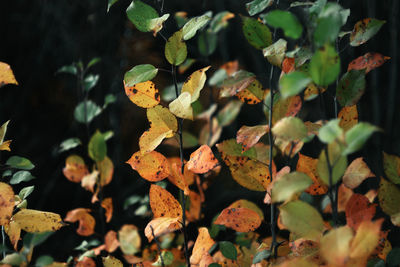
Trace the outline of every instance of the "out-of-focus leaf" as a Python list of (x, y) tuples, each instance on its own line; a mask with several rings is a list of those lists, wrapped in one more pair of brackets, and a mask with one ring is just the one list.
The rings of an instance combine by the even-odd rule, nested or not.
[(217, 33), (228, 26), (228, 20), (229, 20), (235, 17), (236, 16), (232, 13), (227, 11), (224, 11), (220, 12), (215, 15), (210, 23), (210, 29), (213, 33)]
[(85, 176), (90, 173), (89, 172), (87, 166), (86, 166), (84, 161), (80, 156), (74, 155), (70, 155), (66, 160), (65, 166), (63, 169), (63, 173), (66, 178), (72, 182), (79, 183), (83, 178)]
[(85, 91), (89, 91), (94, 87), (96, 86), (99, 80), (100, 76), (98, 75), (88, 74), (84, 79), (83, 83), (83, 87)]
[(119, 0), (108, 0), (107, 13), (108, 13), (112, 5), (113, 5)]
[(368, 198), (363, 195), (359, 194), (353, 194), (348, 201), (345, 209), (346, 219), (347, 225), (356, 230), (357, 230), (360, 225), (363, 221), (371, 221), (375, 215), (376, 211), (376, 205), (369, 202)]
[(351, 242), (353, 238), (353, 232), (351, 228), (347, 226), (342, 227), (333, 229), (328, 234), (324, 235), (321, 239), (320, 251), (321, 255), (326, 261), (327, 263), (332, 265), (343, 266), (349, 259)]
[(307, 174), (313, 181), (313, 184), (304, 192), (306, 192), (312, 195), (321, 195), (325, 194), (328, 190), (328, 188), (322, 181), (318, 174), (317, 170), (317, 166), (318, 160), (301, 154), (299, 154), (299, 157), (296, 169), (299, 173), (300, 172)]
[(16, 156), (12, 156), (6, 161), (6, 165), (16, 169), (29, 170), (33, 169), (35, 167), (29, 159), (22, 157)]
[(366, 84), (365, 76), (365, 72), (362, 68), (362, 70), (351, 70), (343, 75), (340, 81), (336, 90), (336, 95), (339, 102), (341, 106), (351, 106), (356, 104), (364, 93)]
[(187, 22), (185, 24), (182, 29), (182, 36), (183, 40), (188, 40), (194, 37), (197, 31), (204, 27), (209, 21), (210, 21), (211, 17), (207, 15), (204, 15), (200, 16), (192, 18)]
[(123, 253), (128, 255), (132, 255), (140, 251), (141, 243), (141, 239), (140, 235), (136, 226), (127, 224), (122, 226), (118, 233), (118, 239), (120, 243), (120, 247)]
[(182, 64), (185, 60), (187, 56), (187, 47), (185, 42), (183, 41), (182, 36), (182, 30), (174, 33), (167, 41), (165, 47), (165, 56), (169, 63), (175, 66)]
[(340, 60), (339, 56), (335, 50), (335, 48), (328, 44), (326, 44), (317, 50), (311, 59), (309, 72), (314, 82), (319, 85), (323, 86), (327, 86), (336, 80), (340, 72)]
[(311, 78), (309, 78), (307, 74), (302, 72), (296, 71), (289, 73), (282, 76), (282, 77), (279, 81), (279, 87), (281, 94), (282, 98), (285, 98), (299, 94), (302, 90), (306, 88), (308, 84), (312, 81)]
[(335, 120), (331, 120), (320, 128), (318, 132), (318, 136), (321, 142), (328, 144), (333, 142), (342, 136), (343, 132), (343, 130), (339, 125), (339, 119), (333, 119)]
[(79, 138), (70, 138), (65, 140), (60, 144), (59, 151), (59, 152), (63, 152), (69, 150), (78, 146), (81, 145), (81, 142)]
[(283, 140), (289, 141), (300, 140), (307, 137), (307, 129), (302, 120), (296, 117), (284, 117), (284, 118), (280, 120), (274, 125), (272, 129), (272, 133), (279, 138)]
[(104, 137), (102, 133), (98, 131), (96, 131), (94, 135), (91, 138), (88, 145), (88, 153), (91, 159), (92, 159), (97, 162), (101, 161), (106, 157), (107, 153), (107, 146)]
[(242, 101), (232, 100), (221, 110), (218, 113), (216, 117), (220, 126), (223, 127), (228, 125), (232, 123), (235, 119), (239, 113), (242, 105), (244, 103), (240, 102)]
[(231, 242), (227, 241), (222, 241), (220, 242), (219, 243), (219, 248), (224, 257), (225, 257), (232, 260), (236, 260), (237, 258), (237, 253), (238, 255), (236, 248)]
[(237, 72), (236, 72), (231, 76), (227, 77), (223, 82), (221, 86), (220, 97), (229, 97), (235, 95), (240, 92), (246, 88), (255, 80), (255, 76), (253, 73), (242, 70), (241, 70)]
[(362, 147), (369, 138), (374, 132), (379, 131), (379, 128), (375, 126), (368, 123), (362, 122), (360, 122), (354, 126), (345, 133), (345, 141), (347, 145), (347, 147), (343, 150), (342, 154), (347, 155), (355, 152), (362, 148)]
[(33, 191), (34, 190), (34, 186), (29, 186), (27, 187), (23, 187), (25, 188), (21, 189), (18, 195), (22, 201), (23, 200), (26, 199)]
[(219, 36), (215, 33), (210, 31), (202, 31), (199, 36), (198, 39), (198, 44), (197, 46), (199, 51), (201, 55), (206, 57), (209, 56), (214, 53), (217, 47), (218, 37)]
[(285, 56), (285, 54), (287, 47), (287, 41), (283, 39), (280, 39), (271, 45), (263, 49), (263, 53), (264, 57), (266, 57), (269, 62), (274, 65), (280, 67)]
[(249, 149), (255, 145), (260, 139), (262, 136), (266, 134), (269, 130), (268, 125), (259, 125), (255, 126), (251, 126), (253, 127), (247, 126), (242, 126), (237, 133), (237, 135), (236, 139), (237, 143), (241, 143), (243, 147), (243, 151), (245, 151)]
[(79, 228), (77, 229), (77, 233), (82, 236), (89, 236), (93, 234), (94, 232), (95, 224), (96, 222), (93, 216), (89, 214), (90, 210), (91, 209), (78, 208), (68, 212), (64, 220), (68, 222), (72, 222), (73, 223), (79, 221)]
[(306, 174), (299, 172), (291, 172), (293, 173), (286, 174), (274, 183), (272, 191), (272, 202), (280, 202), (288, 200), (295, 194), (301, 192), (309, 187), (313, 182)]
[[(330, 177), (332, 180), (332, 186), (336, 184), (340, 179), (344, 173), (347, 167), (347, 157), (342, 155), (340, 147), (336, 142), (329, 144), (327, 148), (328, 153), (326, 153), (325, 149), (322, 150), (319, 157), (317, 167), (318, 173), (323, 182), (327, 185), (330, 185)], [(329, 173), (328, 159), (329, 158), (329, 164), (331, 168), (331, 176)], [(328, 155), (328, 158), (326, 157)]]
[(361, 157), (354, 160), (353, 161), (348, 167), (343, 177), (343, 183), (349, 188), (354, 189), (358, 187), (364, 180), (370, 177), (374, 177), (375, 176), (371, 171), (365, 162), (364, 162), (362, 157)]
[(86, 100), (88, 101), (83, 101), (79, 103), (76, 107), (74, 111), (74, 116), (75, 120), (81, 123), (90, 123), (94, 118), (100, 114), (102, 110), (97, 104), (90, 100)]
[(395, 155), (391, 155), (384, 152), (383, 153), (383, 167), (387, 178), (392, 182), (396, 184), (400, 184), (400, 157), (399, 157)]
[(398, 205), (398, 204), (400, 200), (400, 189), (394, 184), (388, 181), (381, 177), (378, 194), (379, 202), (381, 208), (384, 212), (390, 216), (392, 216), (398, 213), (400, 213), (400, 205)]
[[(331, 43), (335, 41), (339, 33), (341, 26), (344, 24), (342, 18), (341, 14), (342, 10), (341, 6), (335, 3), (327, 3), (323, 9), (319, 14), (316, 28), (314, 32), (314, 43), (318, 46), (322, 46), (326, 43)], [(346, 16), (345, 21), (348, 20)]]
[(277, 28), (281, 28), (283, 31), (285, 36), (293, 39), (297, 39), (301, 37), (303, 31), (303, 27), (302, 26), (295, 15), (288, 11), (278, 10), (278, 9), (269, 12), (261, 17), (268, 24), (273, 27)]

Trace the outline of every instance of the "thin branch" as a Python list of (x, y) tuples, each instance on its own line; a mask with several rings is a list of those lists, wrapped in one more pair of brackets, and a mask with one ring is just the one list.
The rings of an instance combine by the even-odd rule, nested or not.
[(155, 241), (156, 242), (159, 255), (161, 262), (161, 266), (163, 267), (165, 266), (161, 250), (161, 246), (159, 242), (154, 233), (154, 230), (152, 226), (150, 225), (151, 230), (153, 238)]
[(337, 227), (338, 223), (338, 217), (337, 204), (337, 200), (334, 196), (334, 189), (332, 173), (333, 173), (332, 164), (331, 166), (328, 150), (328, 146), (325, 146), (324, 151), (327, 163), (329, 178), (329, 187), (328, 196), (330, 200), (331, 204), (332, 212), (332, 217), (334, 225), (334, 227)]

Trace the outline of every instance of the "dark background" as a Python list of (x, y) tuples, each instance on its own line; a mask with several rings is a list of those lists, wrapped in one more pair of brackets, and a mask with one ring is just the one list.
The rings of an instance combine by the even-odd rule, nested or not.
[[(91, 123), (89, 132), (112, 130), (115, 136), (108, 141), (108, 154), (116, 166), (112, 183), (105, 188), (104, 195), (114, 197), (114, 217), (104, 230), (118, 230), (122, 224), (131, 223), (143, 230), (149, 218), (141, 218), (133, 215), (134, 210), (123, 211), (122, 206), (125, 199), (132, 194), (144, 195), (148, 192), (149, 184), (139, 177), (125, 162), (138, 148), (138, 138), (148, 126), (144, 110), (131, 103), (124, 93), (122, 81), (125, 71), (138, 64), (149, 63), (169, 70), (169, 65), (163, 57), (164, 41), (159, 37), (154, 38), (151, 34), (138, 32), (127, 19), (125, 10), (131, 1), (121, 0), (106, 14), (107, 0), (55, 1), (41, 0), (35, 1), (15, 0), (3, 3), (0, 9), (0, 61), (10, 64), (20, 86), (10, 85), (0, 88), (0, 123), (11, 120), (6, 138), (12, 140), (12, 152), (2, 152), (2, 163), (11, 155), (19, 155), (29, 158), (36, 166), (32, 172), (38, 179), (13, 187), (17, 193), (23, 186), (35, 184), (35, 192), (28, 198), (30, 208), (55, 212), (64, 217), (67, 211), (80, 207), (93, 208), (95, 217), (97, 206), (90, 203), (91, 195), (77, 184), (69, 182), (62, 174), (65, 158), (72, 153), (80, 154), (89, 163), (85, 146), (59, 154), (57, 150), (60, 143), (69, 137), (78, 137), (87, 145), (85, 125), (75, 122), (73, 115), (74, 107), (80, 101), (76, 89), (76, 78), (67, 74), (55, 74), (60, 67), (81, 60), (86, 63), (94, 57), (100, 57), (102, 61), (90, 70), (100, 75), (100, 82), (90, 93), (90, 98), (102, 106), (105, 94), (111, 93), (117, 95), (117, 101)], [(383, 175), (381, 151), (400, 155), (399, 125), (398, 58), (398, 0), (347, 0), (340, 1), (343, 6), (351, 9), (351, 15), (344, 29), (351, 30), (356, 21), (369, 16), (387, 21), (378, 34), (366, 44), (355, 48), (347, 46), (348, 40), (346, 36), (339, 44), (343, 71), (351, 60), (368, 52), (378, 52), (391, 57), (390, 61), (367, 75), (367, 86), (365, 94), (358, 105), (360, 120), (370, 122), (382, 128), (383, 132), (373, 136), (363, 150), (353, 156), (364, 156), (369, 166), (378, 177)], [(201, 58), (197, 52), (195, 40), (189, 42), (189, 56), (201, 59), (189, 72), (204, 66), (209, 60), (213, 67), (210, 73), (225, 61), (238, 59), (242, 68), (255, 73), (264, 86), (268, 86), (267, 75), (269, 68), (259, 52), (251, 47), (243, 37), (239, 16), (230, 21), (229, 27), (219, 34), (219, 47), (210, 58)], [(261, 205), (263, 196), (239, 187), (224, 169), (220, 178), (224, 183), (217, 182), (206, 193), (205, 217), (196, 225), (191, 226), (191, 230), (200, 225), (209, 225), (212, 216), (238, 198), (243, 197), (254, 200)], [(232, 0), (188, 1), (168, 0), (165, 4), (165, 13), (186, 10), (189, 16), (201, 15), (209, 9), (215, 13), (225, 10), (238, 14), (248, 15), (244, 7), (247, 1)], [(35, 255), (50, 254), (58, 260), (64, 260), (75, 253), (72, 249), (85, 239), (75, 234), (75, 226), (63, 228), (37, 249)], [(230, 126), (224, 129), (222, 140), (232, 138), (241, 125), (254, 125), (263, 121), (262, 106), (243, 107), (239, 118)], [(160, 91), (172, 82), (168, 73), (159, 73), (155, 81)], [(303, 115), (318, 112), (318, 104), (314, 100), (304, 107)], [(172, 16), (162, 33), (168, 36), (177, 29)], [(331, 98), (325, 96), (329, 116), (333, 116), (333, 103)], [(305, 147), (311, 156), (317, 157), (319, 147)], [(363, 184), (363, 191), (376, 186), (376, 181)], [(95, 238), (101, 239), (102, 230), (97, 226)], [(281, 1), (280, 8), (285, 9), (291, 1)], [(295, 11), (301, 21), (303, 15), (299, 7)], [(177, 154), (177, 150), (167, 149), (170, 155)], [(191, 150), (186, 150), (185, 158), (189, 157)], [(184, 126), (190, 130), (193, 125), (189, 123)], [(206, 97), (202, 106), (209, 106)], [(185, 79), (184, 75), (177, 78), (181, 81)], [(154, 6), (154, 1), (146, 1)], [(171, 185), (171, 191), (177, 193)], [(268, 231), (266, 225), (263, 230)]]

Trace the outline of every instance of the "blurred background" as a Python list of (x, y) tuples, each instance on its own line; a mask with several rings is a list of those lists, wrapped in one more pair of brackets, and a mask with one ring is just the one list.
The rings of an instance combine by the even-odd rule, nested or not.
[[(18, 86), (10, 85), (0, 88), (0, 124), (11, 119), (6, 138), (12, 139), (11, 152), (2, 152), (2, 162), (13, 154), (29, 158), (36, 166), (32, 172), (36, 179), (15, 187), (15, 191), (29, 184), (35, 186), (35, 190), (28, 200), (30, 208), (55, 212), (64, 217), (68, 211), (79, 207), (96, 209), (96, 205), (91, 204), (91, 193), (66, 179), (62, 173), (66, 157), (72, 153), (79, 154), (89, 163), (86, 145), (88, 141), (85, 125), (74, 121), (74, 108), (82, 100), (77, 92), (77, 80), (73, 75), (57, 72), (62, 66), (81, 61), (86, 64), (93, 58), (98, 57), (102, 60), (90, 69), (91, 74), (99, 74), (99, 82), (90, 92), (89, 98), (102, 106), (106, 94), (114, 94), (117, 100), (90, 124), (90, 132), (112, 130), (115, 134), (107, 143), (109, 156), (115, 164), (114, 180), (104, 190), (104, 196), (114, 198), (114, 217), (105, 230), (118, 230), (121, 225), (128, 223), (134, 224), (143, 230), (149, 219), (135, 215), (136, 206), (123, 210), (123, 204), (126, 198), (135, 194), (143, 196), (148, 192), (150, 183), (145, 181), (125, 163), (138, 148), (138, 138), (149, 126), (143, 109), (136, 106), (126, 97), (122, 83), (124, 73), (135, 65), (147, 63), (166, 69), (171, 68), (164, 57), (164, 42), (162, 38), (137, 31), (127, 18), (125, 11), (130, 1), (120, 0), (107, 12), (107, 0), (56, 1), (42, 0), (32, 1), (14, 0), (2, 3), (0, 10), (0, 61), (9, 63), (19, 84)], [(347, 45), (347, 36), (339, 42), (343, 71), (351, 60), (368, 52), (378, 52), (392, 58), (386, 64), (367, 75), (367, 89), (358, 106), (360, 120), (369, 122), (380, 127), (383, 131), (370, 139), (365, 148), (353, 157), (363, 156), (376, 176), (382, 175), (382, 152), (400, 155), (400, 95), (397, 87), (399, 80), (398, 32), (399, 20), (398, 0), (346, 0), (339, 3), (345, 7), (351, 9), (351, 14), (344, 28), (350, 31), (358, 20), (368, 17), (386, 20), (386, 24), (367, 44), (354, 48)], [(218, 36), (218, 47), (212, 55), (205, 57), (198, 53), (196, 38), (188, 42), (189, 57), (199, 59), (186, 73), (178, 76), (178, 81), (183, 81), (193, 71), (211, 64), (210, 74), (226, 61), (238, 60), (241, 68), (254, 72), (266, 88), (268, 84), (269, 66), (265, 62), (260, 52), (251, 47), (243, 37), (240, 18), (236, 16)], [(191, 230), (201, 225), (210, 226), (210, 218), (233, 201), (243, 197), (253, 200), (261, 206), (264, 195), (241, 188), (230, 177), (229, 171), (224, 168), (218, 179), (223, 179), (223, 183), (214, 183), (206, 193), (206, 205), (203, 210), (204, 218), (191, 226)], [(226, 10), (236, 14), (248, 15), (245, 6), (246, 0), (167, 0), (163, 12), (173, 14), (177, 11), (186, 11), (189, 17), (200, 15), (209, 10), (215, 13)], [(35, 255), (50, 254), (57, 260), (65, 260), (84, 239), (76, 234), (74, 227), (64, 227), (36, 250)], [(255, 125), (265, 120), (261, 104), (252, 107), (244, 105), (237, 120), (223, 131), (221, 140), (232, 138), (241, 125)], [(84, 145), (70, 151), (59, 153), (59, 144), (70, 137), (79, 137)], [(171, 75), (160, 71), (154, 81), (160, 91), (172, 83)], [(169, 36), (178, 29), (173, 16), (167, 21), (163, 34)], [(303, 109), (304, 114), (315, 113), (319, 105), (312, 101)], [(195, 123), (185, 122), (185, 128), (197, 135), (199, 128)], [(204, 90), (204, 95), (201, 100), (204, 109), (208, 108), (209, 90)], [(320, 147), (305, 147), (310, 156), (317, 157)], [(162, 148), (169, 155), (177, 155), (179, 150), (169, 147)], [(302, 21), (304, 14), (299, 7), (293, 10)], [(292, 1), (280, 1), (281, 10), (287, 8)], [(101, 231), (97, 226), (95, 235), (91, 237), (101, 239)], [(193, 150), (189, 149), (184, 151), (186, 160)], [(327, 104), (328, 111), (333, 115), (333, 105)], [(268, 228), (266, 224), (262, 229), (268, 236)], [(156, 7), (156, 1), (144, 1)], [(365, 184), (366, 189), (377, 184)], [(216, 100), (219, 92), (214, 90)], [(171, 193), (176, 189), (171, 186)], [(283, 33), (277, 31), (278, 37)]]

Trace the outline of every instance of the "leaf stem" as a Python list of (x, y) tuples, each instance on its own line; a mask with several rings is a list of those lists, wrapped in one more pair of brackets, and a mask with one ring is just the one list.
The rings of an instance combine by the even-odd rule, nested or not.
[[(188, 251), (188, 239), (186, 225), (186, 198), (184, 194), (184, 191), (180, 189), (180, 194), (182, 201), (181, 205), (182, 207), (182, 226), (184, 237), (184, 250), (187, 267), (190, 267), (190, 263)], [(183, 119), (181, 118), (177, 118), (178, 120), (178, 124), (179, 146), (180, 155), (181, 167), (181, 173), (183, 177), (184, 175), (184, 167), (183, 142), (183, 137), (182, 133), (183, 123)], [(172, 65), (172, 75), (175, 88), (176, 98), (178, 98), (179, 94), (178, 86), (177, 85), (176, 70), (176, 66)]]
[(337, 227), (338, 223), (338, 219), (337, 202), (337, 197), (334, 197), (334, 187), (333, 183), (332, 172), (333, 172), (332, 167), (329, 156), (328, 150), (328, 146), (325, 146), (324, 151), (327, 163), (328, 168), (329, 180), (329, 187), (328, 196), (330, 200), (331, 204), (332, 212), (332, 218), (334, 225), (334, 227)]
[(152, 226), (150, 225), (151, 230), (152, 234), (153, 237), (156, 243), (157, 247), (157, 248), (161, 262), (161, 266), (163, 267), (165, 266), (163, 257), (162, 255), (161, 246), (158, 239), (156, 237), (154, 233), (154, 230)]

